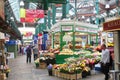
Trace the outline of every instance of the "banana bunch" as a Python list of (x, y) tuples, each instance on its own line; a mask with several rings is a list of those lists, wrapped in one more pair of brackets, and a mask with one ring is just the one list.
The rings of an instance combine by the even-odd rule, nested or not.
[(86, 65), (85, 62), (81, 62), (80, 65), (83, 69)]
[(114, 46), (114, 44), (113, 43), (109, 43), (108, 41), (107, 45), (110, 46)]

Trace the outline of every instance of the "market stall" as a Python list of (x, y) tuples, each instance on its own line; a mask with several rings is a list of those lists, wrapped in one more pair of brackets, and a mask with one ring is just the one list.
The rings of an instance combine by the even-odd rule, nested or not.
[(7, 78), (10, 71), (10, 69), (7, 63), (7, 57), (8, 55), (5, 51), (5, 44), (4, 46), (5, 42), (5, 39), (0, 39), (0, 80), (5, 80)]
[[(56, 62), (57, 63), (53, 65), (53, 75), (63, 78), (68, 79), (79, 79), (87, 75), (88, 75), (90, 70), (93, 69), (94, 65), (99, 62), (101, 54), (102, 53), (97, 52), (93, 52), (94, 48), (93, 46), (97, 46), (98, 44), (98, 29), (99, 31), (98, 26), (87, 23), (80, 22), (76, 21), (62, 21), (57, 23), (51, 27), (52, 39), (52, 49), (49, 49), (49, 52), (51, 52), (51, 54), (54, 54)], [(90, 42), (94, 41), (94, 45)]]
[[(75, 21), (62, 21), (60, 22), (59, 22), (52, 26), (51, 29), (52, 35), (53, 33), (52, 39), (53, 43), (52, 41), (52, 48), (60, 47), (60, 52), (64, 46), (65, 45), (70, 45), (71, 49), (75, 51), (76, 50), (80, 49), (81, 47), (85, 47), (86, 45), (90, 45), (93, 40), (95, 44), (98, 44), (98, 30), (99, 30), (97, 25), (93, 25), (93, 24), (86, 23)], [(93, 38), (94, 37), (96, 38)]]

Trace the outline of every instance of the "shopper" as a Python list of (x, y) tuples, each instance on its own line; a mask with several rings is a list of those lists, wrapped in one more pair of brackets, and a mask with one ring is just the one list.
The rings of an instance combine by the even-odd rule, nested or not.
[(49, 76), (52, 76), (52, 64), (49, 64), (47, 67)]
[(22, 45), (20, 45), (19, 50), (19, 55), (22, 55)]
[(102, 54), (101, 58), (102, 56), (100, 63), (101, 61), (101, 70), (102, 72), (105, 76), (105, 80), (108, 80), (110, 78), (109, 73), (110, 64), (109, 66), (110, 58), (110, 53), (108, 49), (107, 49), (105, 44), (102, 44), (101, 48), (102, 50)]
[(38, 57), (38, 55), (39, 51), (37, 45), (33, 48), (34, 59), (35, 61)]
[(31, 63), (31, 59), (32, 51), (31, 45), (30, 44), (26, 50), (27, 56), (27, 64), (28, 62), (29, 60), (29, 63)]
[(26, 52), (27, 46), (24, 46), (24, 50), (23, 51), (26, 56)]

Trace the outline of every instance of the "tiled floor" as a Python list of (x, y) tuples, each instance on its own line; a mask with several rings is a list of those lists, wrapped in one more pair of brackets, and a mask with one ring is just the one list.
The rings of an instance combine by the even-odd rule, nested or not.
[[(10, 59), (9, 61), (9, 65), (11, 69), (11, 71), (7, 80), (65, 80), (54, 76), (48, 76), (48, 73), (46, 69), (36, 69), (34, 63), (32, 59), (32, 63), (28, 63), (27, 65), (26, 61), (26, 57), (24, 54), (23, 56), (19, 56), (15, 59)], [(98, 73), (96, 74), (93, 73), (92, 75), (82, 79), (80, 80), (104, 80), (104, 75), (99, 73), (98, 75)]]

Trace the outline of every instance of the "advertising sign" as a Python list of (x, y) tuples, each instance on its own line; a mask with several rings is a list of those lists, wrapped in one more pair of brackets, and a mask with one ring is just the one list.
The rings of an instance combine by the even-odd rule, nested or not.
[(20, 12), (20, 18), (21, 22), (25, 22), (32, 23), (37, 22), (35, 21), (39, 18), (44, 18), (44, 10), (40, 10), (30, 9), (22, 9), (21, 7)]
[(36, 10), (30, 9), (26, 9), (26, 17), (39, 18), (44, 18), (44, 10)]

